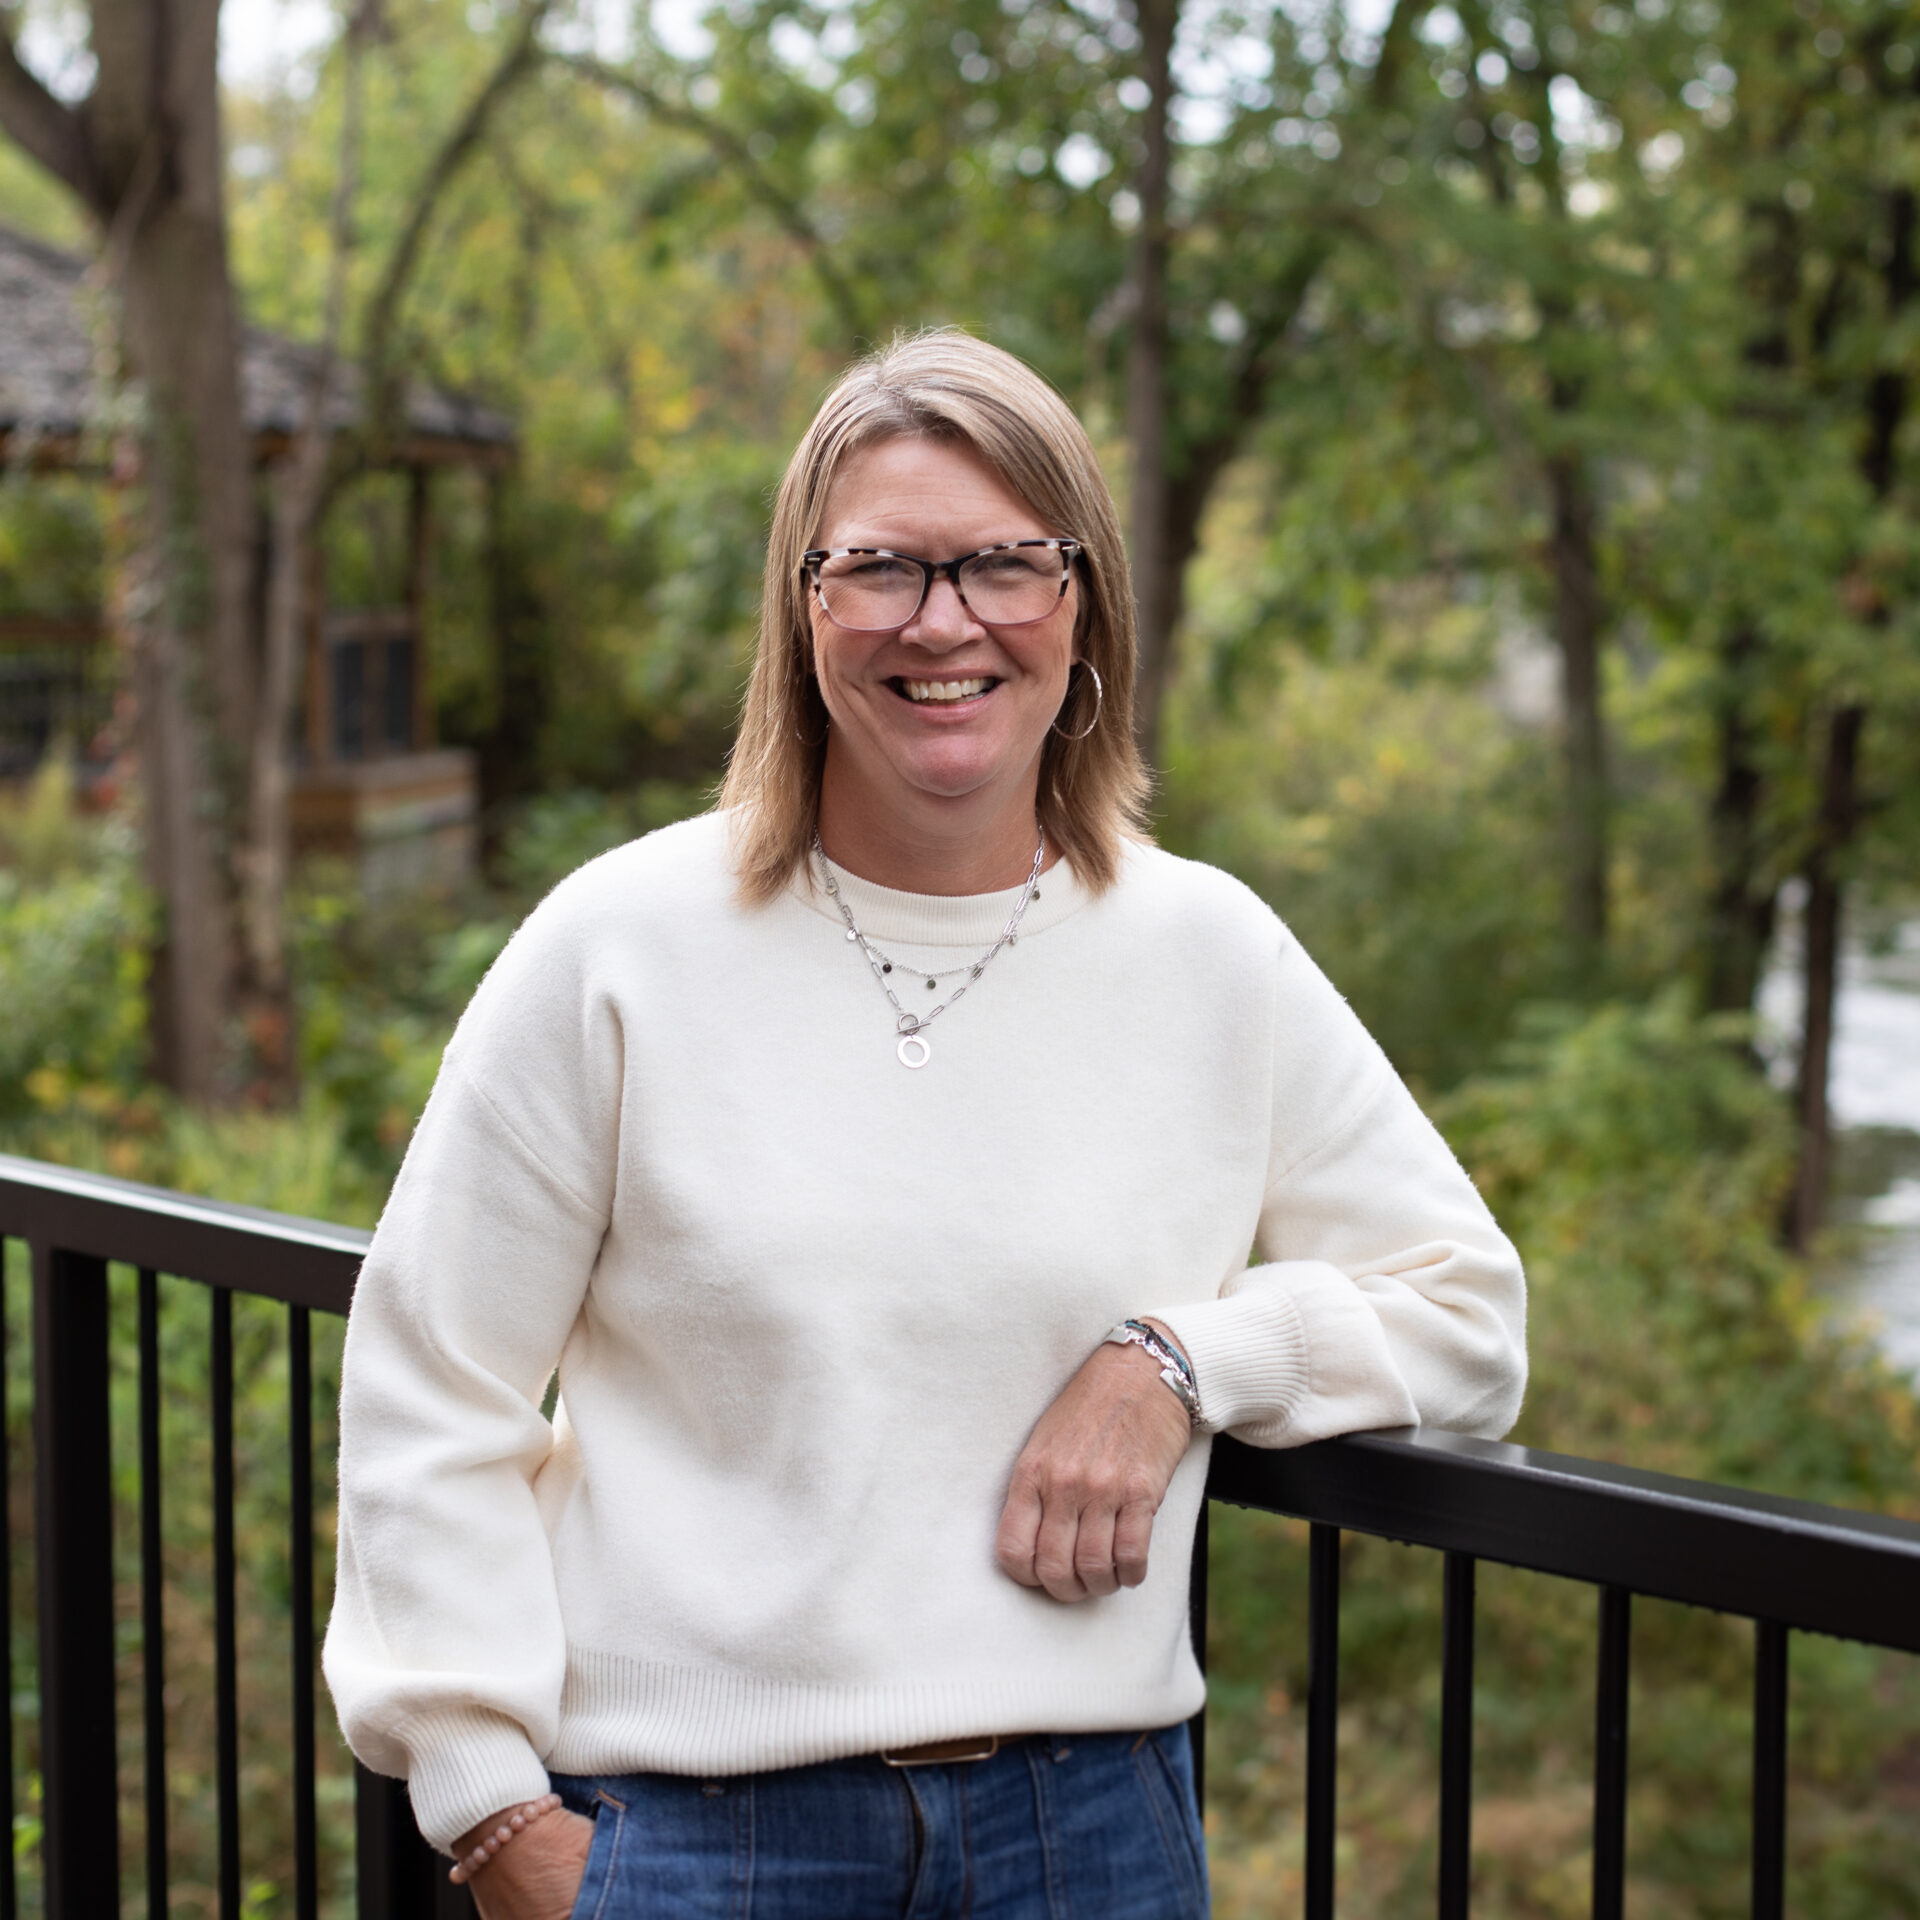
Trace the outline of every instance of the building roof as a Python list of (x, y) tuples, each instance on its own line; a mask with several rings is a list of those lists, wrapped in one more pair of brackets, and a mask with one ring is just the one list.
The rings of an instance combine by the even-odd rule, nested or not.
[[(95, 415), (96, 351), (88, 309), (88, 261), (0, 226), (0, 444), (20, 434), (69, 459)], [(405, 391), (406, 429), (401, 459), (440, 463), (496, 459), (516, 438), (510, 418), (476, 400), (419, 382), (409, 382)], [(303, 419), (307, 386), (318, 359), (318, 349), (251, 326), (243, 332), (241, 376), (243, 415), (252, 433), (270, 441), (294, 435)], [(336, 431), (358, 423), (365, 383), (359, 367), (350, 365), (335, 381), (329, 424)]]

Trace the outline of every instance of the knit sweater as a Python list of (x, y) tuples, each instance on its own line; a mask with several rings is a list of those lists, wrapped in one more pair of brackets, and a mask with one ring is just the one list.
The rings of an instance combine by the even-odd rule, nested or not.
[[(1178, 1722), (1204, 1698), (1187, 1631), (1188, 1563), (1213, 1430), (1271, 1447), (1416, 1422), (1497, 1436), (1515, 1417), (1524, 1373), (1521, 1267), (1465, 1174), (1341, 998), (1264, 904), (1220, 871), (1134, 846), (1115, 886), (1093, 896), (1062, 861), (1045, 874), (1017, 938), (930, 1031), (931, 1062), (904, 1070), (893, 1015), (828, 896), (805, 879), (762, 908), (737, 900), (723, 815), (709, 815), (615, 850), (561, 883), (512, 939), (459, 1024), (367, 1257), (348, 1321), (341, 1417), (338, 1583), (324, 1664), (348, 1741), (370, 1768), (407, 1779), (421, 1831), (439, 1846), (563, 1772), (745, 1773), (962, 1734), (1121, 1729)], [(1068, 1606), (998, 1569), (993, 1540), (1012, 1465), (1037, 1419), (1116, 1320), (1151, 1313), (1192, 1359), (1204, 1418), (1159, 1511), (1144, 1585)], [(946, 999), (924, 976), (974, 960), (999, 934), (1018, 895), (910, 896), (842, 875), (843, 895), (909, 1009)]]

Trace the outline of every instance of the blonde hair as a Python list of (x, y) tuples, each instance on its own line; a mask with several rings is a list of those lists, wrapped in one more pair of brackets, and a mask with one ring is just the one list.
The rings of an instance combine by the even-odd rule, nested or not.
[(776, 501), (770, 534), (757, 647), (740, 728), (719, 801), (735, 813), (734, 852), (742, 897), (757, 904), (775, 898), (805, 861), (817, 813), (826, 751), (827, 715), (811, 665), (812, 630), (801, 556), (814, 544), (833, 484), (851, 457), (886, 440), (917, 437), (963, 445), (992, 469), (1055, 535), (1081, 541), (1075, 653), (1097, 672), (1104, 694), (1096, 709), (1089, 675), (1075, 674), (1058, 723), (1081, 740), (1050, 732), (1043, 747), (1038, 796), (1039, 822), (1084, 884), (1099, 892), (1116, 880), (1123, 841), (1146, 837), (1141, 815), (1150, 783), (1133, 738), (1134, 602), (1118, 517), (1087, 435), (1061, 395), (1013, 355), (954, 328), (901, 337), (852, 366), (829, 394), (788, 464)]

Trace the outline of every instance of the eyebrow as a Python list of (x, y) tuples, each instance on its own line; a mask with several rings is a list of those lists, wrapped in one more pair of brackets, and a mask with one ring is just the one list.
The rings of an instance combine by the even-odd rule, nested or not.
[[(935, 554), (919, 552), (913, 547), (885, 537), (856, 532), (845, 536), (831, 539), (823, 537), (810, 542), (807, 551), (834, 548), (877, 548), (911, 558), (936, 559)], [(957, 558), (1016, 541), (1065, 539), (1071, 536), (1042, 531), (1005, 533), (967, 545), (956, 546), (945, 558)]]

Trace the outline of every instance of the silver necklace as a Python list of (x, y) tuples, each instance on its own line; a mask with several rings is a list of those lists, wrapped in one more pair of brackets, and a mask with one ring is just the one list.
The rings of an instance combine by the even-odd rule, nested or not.
[[(868, 939), (867, 949), (880, 963), (881, 974), (886, 977), (897, 973), (906, 978), (923, 978), (928, 992), (937, 991), (938, 982), (943, 979), (955, 978), (972, 973), (972, 963), (945, 969), (918, 969), (902, 965)], [(1029, 900), (1038, 901), (1041, 897), (1040, 890), (1035, 886)]]
[(931, 1045), (925, 1031), (938, 1016), (960, 1000), (1004, 946), (1015, 944), (1023, 915), (1035, 897), (1045, 851), (1044, 829), (1040, 833), (1032, 868), (1002, 933), (989, 949), (970, 965), (927, 976), (930, 989), (937, 978), (965, 973), (962, 984), (924, 1015), (905, 1010), (888, 981), (895, 964), (861, 932), (840, 890), (834, 870), (823, 849), (816, 828), (811, 844), (825, 871), (825, 886), (845, 924), (847, 940), (858, 945), (876, 981), (896, 1012), (896, 1054), (902, 1065), (914, 1071), (926, 1066), (931, 1058)]

